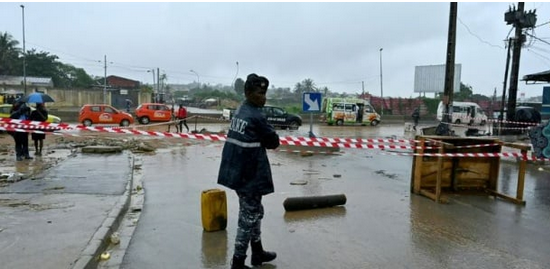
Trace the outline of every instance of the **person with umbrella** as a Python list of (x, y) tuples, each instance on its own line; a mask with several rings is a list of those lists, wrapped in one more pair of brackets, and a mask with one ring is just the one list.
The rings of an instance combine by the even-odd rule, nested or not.
[[(30, 118), (29, 119), (33, 121), (39, 121), (43, 122), (47, 121), (48, 117), (48, 112), (46, 108), (44, 103), (36, 103), (36, 109), (31, 112), (30, 114)], [(32, 132), (31, 137), (34, 142), (35, 152), (35, 156), (41, 156), (42, 154), (43, 145), (43, 141), (45, 138), (45, 133), (33, 133)]]
[[(16, 132), (18, 131), (11, 133), (14, 137), (15, 143), (16, 161), (21, 161), (24, 159), (34, 159), (30, 156), (28, 148), (28, 132)], [(14, 103), (10, 112), (10, 118), (13, 119), (28, 120), (30, 115), (30, 107), (26, 106), (28, 105), (20, 99)]]
[(55, 102), (53, 98), (47, 94), (40, 92), (36, 92), (29, 94), (29, 95), (22, 98), (21, 101), (27, 103), (37, 103)]

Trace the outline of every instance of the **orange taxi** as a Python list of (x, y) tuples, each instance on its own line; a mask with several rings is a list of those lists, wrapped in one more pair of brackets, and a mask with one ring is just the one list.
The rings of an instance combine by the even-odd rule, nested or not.
[(128, 126), (134, 123), (134, 120), (132, 115), (117, 109), (109, 105), (101, 104), (86, 104), (80, 109), (79, 116), (79, 122), (86, 126), (90, 126), (93, 124), (117, 124), (121, 126)]
[(147, 124), (151, 122), (169, 122), (172, 118), (172, 112), (169, 106), (165, 104), (157, 103), (142, 103), (137, 107), (135, 111), (136, 117), (141, 124)]

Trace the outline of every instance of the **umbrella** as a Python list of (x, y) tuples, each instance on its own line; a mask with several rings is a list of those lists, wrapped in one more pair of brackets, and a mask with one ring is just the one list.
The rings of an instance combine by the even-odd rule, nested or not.
[(32, 103), (40, 103), (51, 102), (55, 102), (53, 98), (45, 93), (35, 92), (33, 93), (32, 93), (22, 99), (23, 102)]

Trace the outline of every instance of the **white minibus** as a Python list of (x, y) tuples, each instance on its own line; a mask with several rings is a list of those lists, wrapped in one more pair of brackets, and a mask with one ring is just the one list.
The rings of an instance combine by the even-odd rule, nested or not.
[[(478, 104), (473, 102), (462, 102), (454, 101), (450, 108), (450, 112), (448, 112), (452, 114), (452, 123), (458, 124), (479, 125), (486, 125), (488, 117)], [(442, 122), (444, 110), (444, 106), (441, 101), (438, 106), (437, 113), (437, 119)]]

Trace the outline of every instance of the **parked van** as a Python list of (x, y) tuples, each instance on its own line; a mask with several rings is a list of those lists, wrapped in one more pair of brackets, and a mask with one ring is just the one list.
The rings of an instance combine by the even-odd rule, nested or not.
[(336, 124), (340, 126), (346, 124), (356, 124), (365, 125), (369, 124), (375, 126), (379, 124), (381, 120), (380, 116), (369, 102), (365, 100), (356, 98), (324, 98), (322, 103), (321, 112), (323, 113), (320, 119), (330, 125)]
[[(479, 125), (484, 125), (487, 123), (488, 117), (478, 104), (473, 102), (462, 102), (454, 101), (450, 107), (449, 112), (452, 116), (452, 123), (458, 124)], [(441, 101), (438, 106), (437, 113), (437, 120), (442, 121), (445, 108)]]

